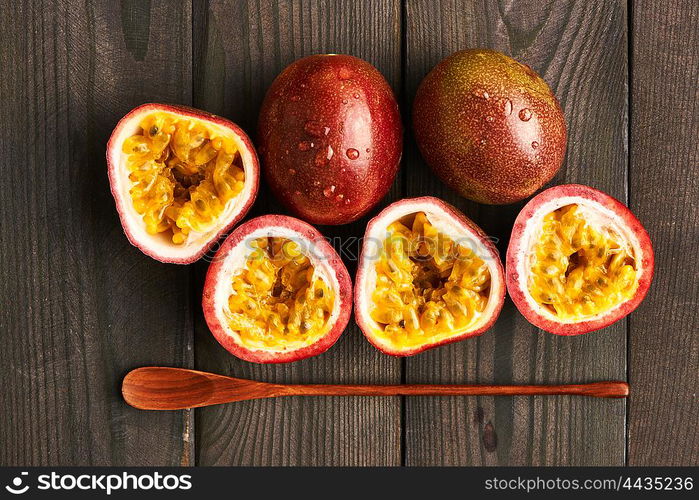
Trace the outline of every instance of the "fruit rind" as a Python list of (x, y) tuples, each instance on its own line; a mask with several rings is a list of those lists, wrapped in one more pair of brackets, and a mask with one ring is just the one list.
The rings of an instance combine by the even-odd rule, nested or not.
[[(453, 206), (437, 198), (427, 196), (401, 200), (390, 205), (369, 221), (365, 234), (357, 274), (354, 297), (355, 319), (368, 341), (380, 351), (393, 356), (411, 356), (432, 348), (452, 343), (483, 334), (494, 324), (502, 308), (506, 291), (504, 272), (496, 247), (482, 229)], [(460, 232), (473, 237), (478, 244), (479, 254), (486, 257), (491, 278), (491, 285), (488, 303), (483, 314), (483, 322), (475, 329), (443, 340), (403, 349), (397, 348), (376, 334), (377, 324), (371, 317), (369, 311), (371, 296), (371, 272), (375, 276), (375, 257), (377, 249), (369, 245), (378, 244), (382, 241), (381, 235), (389, 224), (407, 215), (423, 211), (431, 220), (450, 221)]]
[[(554, 334), (566, 336), (578, 335), (601, 329), (623, 318), (637, 308), (648, 292), (654, 274), (654, 255), (650, 239), (644, 227), (628, 207), (609, 195), (591, 187), (583, 185), (570, 184), (557, 186), (547, 189), (530, 200), (515, 220), (506, 256), (506, 279), (508, 292), (516, 306), (529, 322), (541, 329)], [(617, 226), (624, 230), (623, 235), (635, 251), (638, 285), (634, 296), (611, 309), (601, 313), (591, 319), (580, 321), (562, 321), (542, 308), (529, 294), (527, 286), (528, 272), (525, 267), (527, 259), (522, 257), (529, 253), (530, 240), (543, 216), (557, 209), (570, 204), (578, 204), (598, 211), (606, 220), (617, 221)]]
[[(108, 142), (106, 155), (111, 193), (114, 197), (123, 230), (130, 243), (152, 258), (165, 263), (190, 264), (201, 258), (208, 250), (210, 245), (218, 240), (242, 219), (255, 201), (259, 186), (259, 162), (252, 141), (240, 127), (231, 121), (204, 111), (181, 105), (146, 103), (133, 109), (118, 122)], [(141, 217), (135, 210), (129, 192), (130, 182), (124, 165), (124, 155), (120, 148), (124, 141), (138, 130), (140, 120), (148, 114), (160, 112), (170, 113), (183, 117), (201, 121), (225, 129), (233, 134), (242, 157), (245, 176), (245, 185), (242, 192), (237, 196), (235, 205), (227, 206), (227, 212), (217, 224), (215, 229), (193, 244), (179, 246), (164, 243), (162, 236), (147, 234)]]
[(370, 63), (356, 57), (342, 54), (316, 54), (294, 61), (279, 74), (268, 90), (260, 110), (258, 125), (258, 145), (266, 181), (275, 195), (293, 214), (312, 224), (335, 225), (350, 223), (368, 213), (390, 189), (399, 168), (402, 151), (402, 125), (399, 108), (392, 89), (381, 73)]
[(564, 116), (559, 103), (546, 82), (529, 67), (499, 52), (477, 48), (456, 52), (441, 61), (427, 74), (418, 87), (412, 109), (412, 121), (416, 141), (423, 158), (443, 182), (462, 196), (484, 204), (510, 204), (528, 197), (553, 178), (564, 160), (567, 134)]
[[(332, 247), (318, 231), (308, 224), (295, 218), (279, 215), (266, 215), (249, 220), (235, 229), (222, 244), (207, 272), (202, 303), (205, 318), (210, 330), (219, 343), (232, 354), (244, 360), (257, 363), (286, 363), (314, 356), (326, 351), (336, 342), (344, 330), (350, 318), (352, 307), (352, 285), (350, 277), (340, 258)], [(310, 345), (294, 350), (285, 350), (253, 349), (242, 345), (228, 326), (224, 312), (224, 306), (230, 293), (230, 279), (235, 271), (244, 264), (243, 252), (247, 241), (264, 236), (280, 236), (309, 243), (312, 250), (308, 255), (313, 265), (324, 272), (336, 294), (333, 313), (329, 319), (330, 329), (319, 339)]]

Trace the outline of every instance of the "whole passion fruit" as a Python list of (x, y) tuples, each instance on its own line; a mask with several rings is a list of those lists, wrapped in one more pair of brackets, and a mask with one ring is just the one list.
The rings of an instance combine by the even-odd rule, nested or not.
[(266, 178), (273, 192), (288, 208), (304, 220), (316, 224), (342, 224), (354, 221), (369, 211), (388, 191), (398, 171), (402, 148), (402, 128), (398, 106), (390, 87), (379, 71), (366, 61), (347, 55), (313, 55), (292, 63), (278, 76), (266, 94), (259, 118), (259, 149)]
[(561, 185), (546, 190), (533, 198), (523, 209), (516, 219), (508, 249), (506, 261), (508, 291), (519, 311), (535, 326), (557, 335), (577, 335), (600, 329), (626, 316), (638, 306), (648, 291), (654, 273), (654, 254), (649, 236), (639, 221), (626, 206), (608, 195), (590, 187), (579, 185)]
[(505, 290), (504, 272), (497, 250), (483, 231), (455, 208), (432, 196), (401, 200), (390, 205), (369, 222), (364, 238), (355, 287), (355, 315), (357, 322), (369, 341), (384, 353), (399, 356), (413, 355), (430, 348), (482, 334), (495, 322), (503, 305)]
[(440, 62), (424, 79), (418, 89), (413, 106), (413, 124), (416, 141), (425, 160), (445, 183), (464, 197), (484, 204), (508, 204), (527, 198), (553, 178), (564, 160), (566, 145), (566, 131), (564, 117), (558, 102), (545, 81), (530, 68), (501, 53), (485, 49), (473, 49), (457, 52)]
[(107, 160), (110, 184), (124, 231), (131, 243), (148, 255), (162, 262), (187, 264), (198, 260), (216, 240), (244, 216), (254, 201), (259, 187), (259, 164), (251, 140), (237, 125), (225, 119), (196, 109), (166, 104), (144, 104), (134, 109), (121, 119), (113, 131), (107, 146)]
[(279, 363), (295, 361), (317, 355), (329, 349), (338, 339), (348, 322), (351, 312), (351, 279), (342, 261), (330, 245), (315, 228), (297, 219), (278, 215), (266, 215), (251, 220), (236, 228), (224, 242), (215, 257), (207, 273), (203, 297), (203, 311), (210, 330), (221, 345), (235, 356), (255, 363)]

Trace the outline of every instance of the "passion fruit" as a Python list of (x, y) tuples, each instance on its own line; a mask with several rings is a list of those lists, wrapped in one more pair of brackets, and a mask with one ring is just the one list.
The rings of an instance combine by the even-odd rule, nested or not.
[(398, 106), (390, 87), (379, 71), (366, 61), (347, 55), (313, 55), (292, 63), (276, 78), (265, 97), (258, 121), (259, 149), (266, 178), (273, 192), (290, 210), (303, 219), (314, 224), (343, 224), (352, 222), (371, 210), (388, 191), (397, 173), (402, 151), (402, 128)]
[(455, 208), (436, 198), (421, 197), (399, 201), (390, 205), (369, 222), (363, 242), (355, 287), (355, 318), (370, 343), (385, 353), (397, 356), (410, 356), (434, 347), (482, 334), (496, 321), (504, 302), (505, 284), (503, 269), (497, 250), (484, 232), (474, 223)]
[(561, 185), (549, 189), (536, 196), (525, 206), (516, 219), (506, 257), (507, 289), (520, 312), (535, 326), (557, 335), (578, 335), (603, 328), (625, 317), (637, 307), (648, 292), (654, 272), (654, 254), (649, 236), (639, 221), (626, 206), (605, 193), (584, 185)]
[(239, 358), (256, 363), (279, 363), (295, 361), (317, 355), (329, 349), (338, 339), (348, 322), (351, 312), (351, 279), (342, 261), (330, 245), (315, 228), (297, 219), (278, 215), (266, 215), (251, 220), (236, 228), (221, 246), (207, 272), (203, 297), (203, 309), (206, 321), (213, 335), (224, 348)]
[(424, 78), (417, 91), (413, 106), (413, 124), (416, 141), (425, 160), (446, 184), (464, 197), (484, 204), (508, 204), (527, 198), (553, 178), (563, 162), (566, 146), (565, 120), (560, 105), (544, 80), (529, 67), (499, 52), (485, 49), (473, 49), (457, 52), (442, 61)]
[(154, 259), (164, 262), (186, 264), (196, 261), (207, 251), (208, 247), (245, 215), (255, 200), (259, 184), (259, 163), (251, 140), (237, 125), (223, 118), (198, 110), (181, 106), (151, 103), (139, 106), (122, 118), (114, 129), (107, 146), (107, 162), (111, 189), (125, 234), (132, 244)]

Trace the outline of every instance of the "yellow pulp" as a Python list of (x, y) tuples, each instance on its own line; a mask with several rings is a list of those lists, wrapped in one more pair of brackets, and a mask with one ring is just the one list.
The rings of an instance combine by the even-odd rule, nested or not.
[(166, 112), (152, 112), (140, 122), (140, 131), (123, 142), (122, 150), (127, 156), (127, 165), (132, 186), (130, 192), (135, 210), (142, 215), (148, 234), (169, 232), (173, 243), (181, 244), (186, 241), (190, 232), (207, 232), (223, 212), (226, 203), (242, 191), (245, 179), (242, 160), (232, 137), (220, 128), (195, 119), (185, 118)]
[(633, 296), (637, 286), (634, 256), (628, 253), (620, 241), (620, 237), (609, 230), (598, 230), (587, 223), (577, 206), (572, 204), (545, 215), (541, 235), (535, 246), (530, 266), (529, 291), (535, 300), (546, 307), (559, 318), (567, 320), (581, 320), (612, 308)]
[(254, 249), (247, 259), (245, 268), (232, 277), (232, 292), (228, 299), (230, 328), (239, 334), (243, 343), (251, 347), (277, 349), (287, 347), (298, 347), (312, 343), (327, 332), (329, 319), (334, 306), (334, 294), (323, 279), (316, 274), (313, 266), (294, 241), (278, 237), (263, 237), (250, 242)]
[(381, 255), (376, 266), (376, 287), (372, 295), (371, 317), (384, 328), (382, 334), (395, 345), (407, 347), (439, 341), (465, 331), (475, 323), (487, 305), (490, 283), (490, 274), (486, 264), (470, 249), (456, 243), (436, 229), (429, 221), (425, 213), (419, 212), (411, 220), (405, 219), (393, 223), (387, 228), (390, 235), (383, 243)]

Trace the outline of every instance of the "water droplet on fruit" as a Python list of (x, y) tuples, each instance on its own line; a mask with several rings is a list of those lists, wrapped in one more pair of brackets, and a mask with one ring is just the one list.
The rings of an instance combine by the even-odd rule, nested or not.
[(343, 200), (344, 199), (344, 195), (343, 194), (339, 194), (336, 196), (336, 200), (339, 202)]
[(539, 147), (539, 142), (535, 141), (534, 140), (531, 144), (532, 148), (536, 149), (537, 148)]
[(297, 102), (301, 100), (301, 97), (297, 95), (294, 95), (290, 97), (290, 100), (293, 102)]
[(482, 98), (489, 101), (490, 97), (489, 93), (485, 90), (479, 89), (481, 90), (475, 90), (473, 94), (477, 97)]
[(347, 157), (351, 160), (356, 160), (359, 156), (359, 152), (358, 150), (353, 148), (349, 148), (346, 152)]
[(301, 151), (307, 151), (313, 148), (313, 143), (308, 141), (303, 141), (298, 143), (298, 149)]
[(503, 110), (505, 115), (508, 116), (512, 113), (513, 106), (511, 101), (509, 99), (505, 98), (503, 102)]
[(289, 169), (288, 172), (290, 175), (294, 175), (296, 174), (296, 170), (292, 168), (293, 169)]
[(349, 205), (351, 202), (352, 201), (348, 198), (346, 198), (344, 202), (345, 205)]
[(342, 80), (346, 80), (352, 77), (352, 72), (347, 68), (342, 67), (344, 68), (340, 68), (338, 75), (338, 77)]
[(334, 185), (331, 185), (323, 190), (323, 193), (325, 197), (330, 198), (334, 192), (336, 188)]
[(527, 108), (524, 108), (519, 111), (519, 116), (520, 120), (525, 121), (525, 122), (530, 120), (532, 115), (532, 111)]
[(486, 118), (485, 118), (487, 122), (492, 123), (494, 121), (494, 117), (489, 115), (490, 116), (486, 116)]
[(482, 146), (487, 144), (487, 139), (484, 138), (480, 140), (480, 145), (482, 145)]
[(315, 165), (319, 167), (326, 165), (328, 161), (326, 151), (321, 150), (316, 153), (314, 161)]
[(334, 152), (333, 148), (329, 145), (328, 144), (327, 151), (327, 157), (326, 155), (327, 160), (331, 160), (334, 154)]
[(347, 104), (349, 102), (345, 99), (343, 99), (342, 102), (343, 104)]
[(354, 93), (353, 96), (355, 99), (359, 99), (360, 96), (359, 93)]
[(324, 127), (320, 123), (316, 121), (307, 121), (304, 125), (304, 130), (310, 135), (316, 137), (320, 137), (323, 135), (323, 131)]
[(320, 181), (316, 180), (314, 182), (313, 180), (313, 185), (317, 187), (320, 186), (321, 182), (320, 184)]
[(330, 130), (330, 127), (324, 127), (323, 131), (325, 136), (327, 136)]
[(370, 153), (370, 148), (368, 148), (364, 151), (366, 151), (366, 153)]

